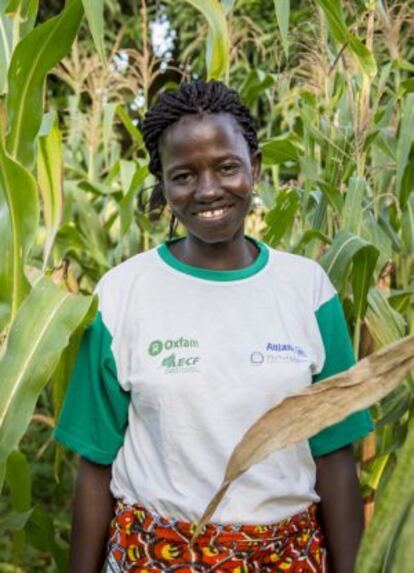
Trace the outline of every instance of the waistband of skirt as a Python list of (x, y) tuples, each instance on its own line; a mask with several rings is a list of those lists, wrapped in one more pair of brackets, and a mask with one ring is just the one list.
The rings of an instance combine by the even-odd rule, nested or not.
[[(225, 544), (237, 542), (246, 543), (253, 543), (263, 541), (274, 541), (307, 534), (320, 529), (317, 517), (317, 504), (313, 504), (305, 510), (289, 518), (273, 524), (224, 524), (208, 523), (196, 540), (198, 546), (208, 546), (212, 542)], [(196, 527), (196, 523), (169, 518), (153, 513), (141, 505), (129, 505), (119, 500), (116, 505), (115, 514), (116, 527), (124, 529), (129, 532), (151, 535), (174, 542), (189, 542), (192, 538)]]

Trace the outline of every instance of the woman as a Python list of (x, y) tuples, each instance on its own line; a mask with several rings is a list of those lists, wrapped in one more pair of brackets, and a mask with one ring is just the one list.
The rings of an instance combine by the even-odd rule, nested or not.
[(107, 555), (109, 571), (158, 572), (327, 571), (326, 552), (331, 572), (352, 573), (363, 524), (362, 507), (351, 444), (372, 430), (368, 412), (360, 412), (307, 441), (282, 450), (252, 468), (233, 484), (213, 519), (192, 548), (189, 544), (193, 527), (221, 480), (228, 456), (247, 428), (265, 411), (288, 394), (352, 366), (353, 356), (340, 302), (328, 278), (315, 262), (271, 249), (244, 235), (244, 223), (261, 170), (255, 123), (236, 92), (217, 81), (197, 81), (162, 96), (144, 120), (143, 135), (150, 157), (150, 169), (158, 181), (152, 203), (167, 202), (175, 218), (186, 228), (187, 236), (131, 258), (106, 274), (98, 284), (99, 316), (85, 334), (55, 438), (82, 456), (76, 488), (72, 535), (71, 572), (85, 573), (99, 572)]

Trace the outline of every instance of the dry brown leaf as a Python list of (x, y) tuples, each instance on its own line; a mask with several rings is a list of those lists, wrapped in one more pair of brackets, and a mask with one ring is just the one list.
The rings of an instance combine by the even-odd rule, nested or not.
[(232, 453), (227, 466), (222, 484), (206, 509), (194, 532), (193, 541), (210, 520), (230, 485), (234, 480), (245, 472), (253, 465), (262, 461), (275, 451), (302, 440), (309, 438), (325, 428), (339, 422), (347, 416), (359, 410), (365, 409), (381, 399), (398, 385), (414, 367), (414, 334), (375, 352), (362, 360), (349, 370), (311, 386), (298, 393), (289, 396), (269, 410), (250, 427)]

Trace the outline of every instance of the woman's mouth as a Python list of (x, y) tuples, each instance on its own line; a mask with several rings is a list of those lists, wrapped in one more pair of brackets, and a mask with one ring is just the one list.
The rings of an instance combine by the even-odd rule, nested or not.
[(228, 213), (232, 206), (226, 206), (224, 207), (223, 207), (212, 209), (202, 211), (195, 213), (195, 216), (200, 219), (205, 220), (214, 221), (218, 220), (222, 218)]

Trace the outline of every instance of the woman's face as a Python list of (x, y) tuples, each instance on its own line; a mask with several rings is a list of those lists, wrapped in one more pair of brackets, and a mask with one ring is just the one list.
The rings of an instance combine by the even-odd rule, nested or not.
[(251, 157), (249, 148), (240, 128), (233, 116), (227, 113), (188, 115), (183, 117), (164, 132), (159, 144), (164, 190), (166, 198), (175, 216), (186, 228), (189, 235), (207, 243), (225, 242), (233, 239), (239, 234), (243, 234), (244, 220), (250, 206), (252, 189), (260, 174), (260, 154)]

